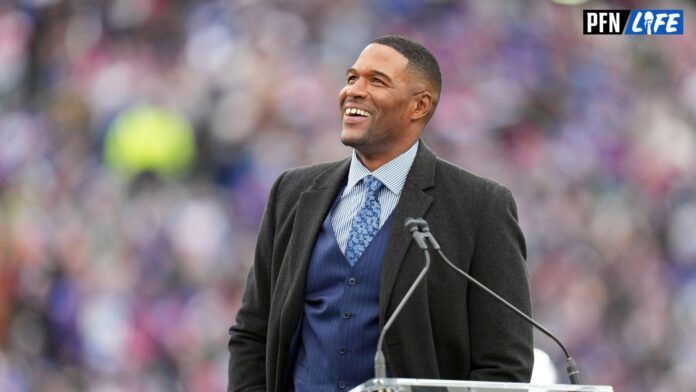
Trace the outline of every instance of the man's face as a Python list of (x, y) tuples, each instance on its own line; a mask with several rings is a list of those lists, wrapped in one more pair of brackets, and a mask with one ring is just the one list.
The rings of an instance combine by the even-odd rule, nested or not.
[(409, 105), (414, 90), (413, 75), (407, 70), (408, 60), (393, 48), (378, 44), (370, 44), (362, 52), (352, 67), (347, 71), (345, 87), (341, 90), (339, 98), (342, 117), (341, 140), (343, 144), (353, 147), (362, 152), (383, 153), (396, 146), (403, 144), (406, 139), (413, 138), (407, 133), (410, 122)]

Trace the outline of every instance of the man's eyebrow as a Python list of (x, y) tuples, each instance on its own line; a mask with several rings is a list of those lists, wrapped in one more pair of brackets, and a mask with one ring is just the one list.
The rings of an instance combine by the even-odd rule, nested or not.
[[(392, 82), (392, 79), (386, 74), (377, 70), (369, 70), (368, 73), (369, 74), (377, 75), (382, 77), (385, 78), (388, 82)], [(357, 70), (353, 68), (349, 68), (346, 72), (346, 75), (353, 74), (358, 74)]]

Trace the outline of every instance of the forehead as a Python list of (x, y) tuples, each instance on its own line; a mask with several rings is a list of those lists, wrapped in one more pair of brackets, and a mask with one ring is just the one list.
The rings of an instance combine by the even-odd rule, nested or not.
[(377, 71), (392, 77), (399, 75), (405, 70), (408, 64), (408, 59), (391, 47), (384, 45), (374, 43), (367, 46), (360, 54), (352, 67), (358, 72), (368, 72)]

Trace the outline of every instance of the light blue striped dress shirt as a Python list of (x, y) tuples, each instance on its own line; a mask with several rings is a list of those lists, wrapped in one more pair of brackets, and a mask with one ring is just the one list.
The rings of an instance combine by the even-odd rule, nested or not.
[(347, 184), (340, 199), (332, 211), (331, 222), (341, 252), (345, 255), (348, 238), (353, 220), (363, 203), (365, 195), (365, 189), (362, 179), (371, 174), (384, 184), (378, 195), (381, 208), (380, 217), (380, 229), (396, 206), (407, 177), (416, 155), (419, 143), (417, 141), (411, 148), (371, 173), (360, 161), (355, 151), (353, 151)]

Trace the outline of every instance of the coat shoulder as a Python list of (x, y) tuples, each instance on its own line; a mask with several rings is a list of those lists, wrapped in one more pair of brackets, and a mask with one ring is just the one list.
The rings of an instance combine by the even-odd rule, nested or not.
[(346, 159), (343, 160), (306, 166), (289, 169), (282, 173), (276, 181), (276, 185), (277, 189), (276, 193), (278, 201), (282, 204), (294, 204), (299, 198), (302, 193), (317, 186), (317, 181), (323, 178), (340, 172), (342, 167), (346, 164)]
[(493, 179), (478, 175), (460, 167), (441, 158), (437, 158), (436, 181), (437, 185), (444, 184), (458, 195), (466, 194), (475, 196), (477, 199), (482, 197), (485, 198), (497, 193), (506, 193), (510, 192), (508, 188)]
[(344, 162), (346, 160), (338, 160), (340, 161), (327, 162), (288, 169), (283, 173), (290, 178), (301, 180), (303, 179), (311, 181), (328, 170)]

